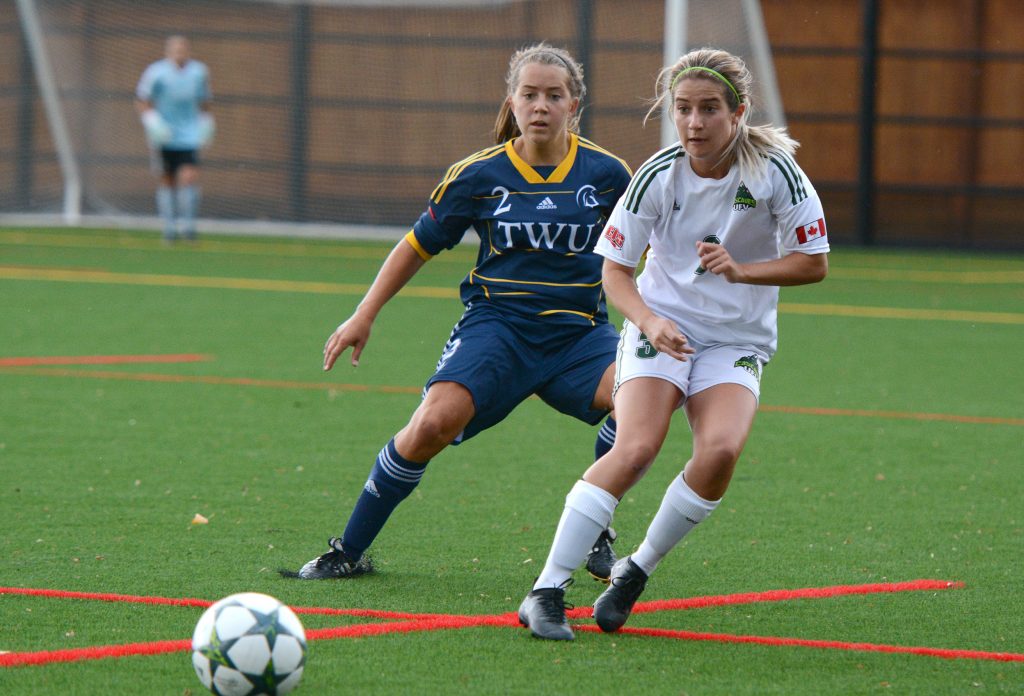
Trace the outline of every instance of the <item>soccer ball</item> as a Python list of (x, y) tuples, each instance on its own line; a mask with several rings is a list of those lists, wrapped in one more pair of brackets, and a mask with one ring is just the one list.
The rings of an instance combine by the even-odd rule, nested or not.
[(303, 626), (292, 610), (273, 597), (258, 593), (238, 593), (221, 599), (207, 609), (197, 623), (192, 640), (192, 663), (202, 684), (216, 695), (235, 696), (287, 694), (299, 683), (305, 663), (306, 641)]

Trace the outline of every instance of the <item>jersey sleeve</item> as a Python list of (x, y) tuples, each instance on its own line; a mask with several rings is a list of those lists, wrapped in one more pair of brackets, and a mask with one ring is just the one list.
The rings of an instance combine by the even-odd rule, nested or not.
[(200, 78), (197, 90), (197, 99), (200, 104), (208, 102), (212, 100), (212, 94), (210, 86), (210, 77), (208, 65), (200, 63)]
[(778, 152), (768, 154), (768, 164), (772, 185), (772, 211), (777, 221), (782, 247), (786, 254), (797, 252), (807, 254), (827, 253), (829, 248), (825, 218), (821, 201), (807, 176), (790, 156)]
[(619, 264), (634, 268), (638, 266), (649, 244), (654, 226), (660, 217), (664, 195), (664, 182), (655, 174), (653, 182), (643, 177), (647, 165), (643, 165), (639, 170), (616, 205), (595, 248), (596, 253)]
[(472, 190), (474, 169), (456, 172), (456, 165), (453, 165), (431, 195), (426, 211), (422, 214), (413, 227), (412, 234), (418, 246), (417, 251), (433, 256), (445, 249), (452, 249), (461, 241), (474, 219)]
[(137, 98), (141, 101), (152, 101), (153, 97), (159, 69), (157, 62), (148, 66), (143, 72), (136, 87), (135, 93)]
[[(609, 173), (610, 184), (616, 204), (621, 199), (628, 187), (632, 176), (632, 173), (624, 162), (614, 159), (610, 165), (610, 175)], [(606, 216), (610, 216), (615, 208), (611, 207), (603, 211)]]

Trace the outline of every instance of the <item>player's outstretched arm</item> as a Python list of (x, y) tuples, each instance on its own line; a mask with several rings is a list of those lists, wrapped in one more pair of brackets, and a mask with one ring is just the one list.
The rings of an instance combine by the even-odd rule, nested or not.
[(351, 365), (357, 366), (363, 349), (368, 341), (372, 325), (378, 313), (389, 300), (400, 291), (426, 262), (404, 238), (397, 244), (383, 264), (371, 286), (353, 314), (334, 331), (325, 344), (323, 370), (330, 370), (338, 358), (347, 348), (352, 348)]
[(634, 277), (636, 269), (610, 260), (606, 258), (603, 265), (603, 285), (610, 301), (630, 322), (637, 326), (654, 348), (678, 360), (685, 361), (687, 355), (695, 352), (675, 323), (654, 313), (644, 301), (638, 291)]

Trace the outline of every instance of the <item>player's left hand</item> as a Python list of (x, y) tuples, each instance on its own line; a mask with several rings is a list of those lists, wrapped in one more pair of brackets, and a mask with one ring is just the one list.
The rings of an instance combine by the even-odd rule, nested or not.
[(745, 277), (742, 266), (735, 261), (723, 245), (699, 241), (696, 245), (699, 258), (703, 267), (712, 273), (722, 276), (730, 283), (742, 283)]
[(214, 117), (208, 112), (202, 112), (199, 117), (199, 148), (205, 148), (210, 146), (216, 132), (216, 123)]

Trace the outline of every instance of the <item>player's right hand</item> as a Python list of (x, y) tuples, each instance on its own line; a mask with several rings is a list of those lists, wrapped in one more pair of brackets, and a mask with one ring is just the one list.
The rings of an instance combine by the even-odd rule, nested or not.
[(172, 137), (172, 131), (170, 127), (160, 114), (154, 109), (147, 109), (141, 115), (141, 120), (147, 137), (152, 147), (159, 147), (170, 141)]
[(358, 366), (360, 356), (362, 351), (369, 339), (372, 321), (366, 321), (358, 315), (354, 315), (339, 326), (328, 339), (325, 344), (323, 353), (324, 357), (323, 368), (326, 371), (331, 369), (338, 358), (347, 348), (352, 347), (351, 362), (352, 366)]
[(640, 328), (649, 343), (658, 351), (681, 361), (686, 361), (688, 355), (695, 353), (695, 349), (689, 345), (686, 337), (679, 329), (675, 322), (655, 315)]

